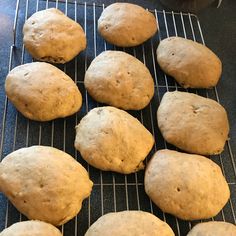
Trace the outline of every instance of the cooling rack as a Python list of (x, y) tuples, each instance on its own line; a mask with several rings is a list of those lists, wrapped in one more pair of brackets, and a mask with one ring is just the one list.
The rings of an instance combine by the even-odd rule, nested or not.
[[(68, 16), (81, 24), (87, 36), (88, 44), (87, 49), (72, 61), (64, 65), (57, 66), (65, 72), (76, 82), (83, 96), (83, 102), (82, 109), (76, 114), (67, 118), (43, 123), (28, 120), (18, 113), (6, 97), (2, 102), (4, 107), (1, 119), (0, 128), (1, 132), (0, 141), (0, 155), (1, 159), (14, 150), (33, 145), (50, 145), (65, 151), (73, 156), (87, 169), (94, 184), (91, 196), (84, 201), (81, 212), (72, 220), (60, 228), (64, 236), (79, 235), (84, 235), (88, 227), (102, 215), (109, 212), (125, 210), (142, 210), (150, 212), (167, 222), (178, 236), (185, 235), (198, 221), (191, 222), (183, 221), (162, 212), (152, 203), (145, 193), (143, 181), (144, 171), (128, 175), (123, 175), (110, 172), (103, 172), (88, 165), (74, 148), (75, 126), (86, 113), (93, 108), (102, 105), (97, 103), (88, 95), (83, 83), (84, 74), (94, 57), (105, 50), (123, 50), (133, 55), (147, 65), (155, 81), (155, 94), (150, 104), (143, 110), (129, 112), (140, 120), (153, 134), (155, 138), (155, 145), (147, 160), (153, 155), (155, 151), (163, 148), (176, 149), (164, 141), (157, 127), (156, 112), (163, 94), (167, 91), (185, 90), (175, 83), (173, 79), (162, 72), (156, 62), (155, 51), (160, 40), (170, 36), (178, 35), (205, 44), (199, 20), (195, 15), (190, 14), (151, 10), (155, 16), (159, 26), (159, 33), (142, 45), (134, 48), (116, 48), (112, 45), (106, 43), (97, 32), (97, 20), (106, 5), (87, 4), (73, 1), (17, 0), (16, 5), (13, 32), (13, 43), (9, 50), (9, 70), (18, 65), (32, 61), (31, 57), (24, 48), (22, 41), (22, 28), (25, 20), (35, 12), (50, 7), (55, 7), (63, 11)], [(228, 140), (224, 152), (220, 155), (211, 157), (222, 169), (231, 190), (231, 198), (225, 207), (217, 216), (209, 220), (221, 220), (236, 223), (235, 211), (236, 197), (236, 170), (234, 156)], [(25, 219), (1, 193), (0, 196), (0, 230), (14, 223)], [(198, 90), (190, 89), (186, 91), (214, 99), (220, 103), (217, 88), (207, 90)]]

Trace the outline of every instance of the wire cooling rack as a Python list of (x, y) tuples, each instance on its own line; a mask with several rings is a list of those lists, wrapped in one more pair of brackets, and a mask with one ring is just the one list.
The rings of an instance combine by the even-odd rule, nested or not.
[[(109, 172), (103, 172), (88, 165), (74, 149), (75, 126), (90, 109), (102, 105), (97, 103), (88, 95), (83, 83), (84, 74), (94, 57), (105, 50), (123, 50), (133, 55), (147, 65), (155, 81), (155, 94), (149, 106), (141, 111), (132, 111), (131, 114), (139, 119), (153, 134), (155, 138), (155, 145), (147, 159), (157, 150), (165, 148), (176, 149), (164, 141), (157, 127), (156, 112), (163, 94), (167, 91), (179, 90), (184, 91), (173, 79), (163, 73), (156, 62), (155, 51), (160, 40), (170, 36), (176, 35), (194, 40), (205, 44), (200, 24), (196, 15), (152, 10), (159, 25), (159, 33), (143, 45), (132, 48), (116, 48), (112, 45), (106, 43), (97, 32), (97, 20), (105, 6), (101, 5), (81, 3), (77, 1), (69, 1), (17, 0), (15, 14), (13, 34), (13, 44), (10, 49), (9, 64), (9, 70), (20, 64), (31, 62), (32, 59), (25, 49), (22, 42), (22, 28), (25, 20), (35, 12), (50, 7), (58, 8), (71, 18), (80, 23), (84, 29), (87, 36), (88, 44), (87, 49), (72, 61), (64, 65), (57, 66), (67, 73), (77, 84), (83, 96), (83, 106), (79, 113), (67, 118), (43, 123), (28, 120), (18, 113), (8, 100), (2, 101), (4, 108), (2, 116), (0, 143), (0, 153), (1, 159), (9, 153), (19, 148), (34, 145), (50, 145), (65, 151), (73, 156), (87, 169), (94, 184), (91, 196), (84, 201), (82, 209), (79, 215), (63, 226), (61, 230), (65, 236), (78, 235), (84, 235), (88, 227), (102, 215), (109, 212), (125, 210), (142, 210), (151, 212), (168, 223), (177, 235), (181, 236), (186, 234), (198, 221), (192, 222), (183, 221), (162, 212), (152, 203), (145, 193), (143, 181), (144, 171), (129, 175), (125, 175)], [(222, 154), (211, 158), (220, 165), (229, 185), (231, 192), (231, 198), (225, 207), (213, 220), (221, 220), (236, 223), (235, 211), (236, 197), (236, 170), (234, 158), (229, 141), (228, 141)], [(26, 218), (18, 212), (4, 196), (0, 193), (0, 230)], [(188, 91), (219, 101), (217, 88), (209, 90), (197, 90), (189, 89)]]

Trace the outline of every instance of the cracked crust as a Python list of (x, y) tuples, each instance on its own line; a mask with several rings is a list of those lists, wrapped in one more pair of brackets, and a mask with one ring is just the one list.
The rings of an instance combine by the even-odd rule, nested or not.
[(29, 221), (25, 221), (16, 223), (5, 229), (0, 233), (0, 236), (62, 236), (61, 232), (55, 227), (54, 226), (47, 223), (40, 221), (33, 220)]
[(138, 110), (142, 109), (148, 105), (153, 96), (154, 92), (154, 84), (153, 79), (148, 69), (144, 64), (134, 57), (124, 52), (118, 51), (105, 51), (98, 56), (94, 59), (86, 72), (85, 77), (85, 86), (89, 93), (96, 101), (114, 106), (120, 108), (127, 110)]
[(139, 211), (121, 211), (123, 212), (109, 213), (101, 217), (94, 223), (90, 227), (84, 236), (111, 236), (109, 235), (116, 236), (128, 236), (126, 235), (133, 236), (175, 236), (172, 230), (167, 223), (164, 222), (155, 216), (147, 212)]
[(84, 159), (91, 165), (99, 169), (107, 171), (113, 171), (126, 174), (134, 172), (144, 168), (143, 160), (144, 160), (152, 148), (154, 141), (153, 137), (149, 131), (136, 119), (126, 112), (113, 107), (101, 107), (92, 109), (80, 122), (76, 127), (76, 132), (75, 147), (81, 154)]
[(210, 49), (205, 46), (201, 44), (188, 39), (183, 38), (179, 37), (171, 37), (165, 39), (161, 41), (157, 49), (157, 60), (162, 70), (167, 74), (175, 78), (175, 79), (182, 87), (187, 88), (210, 88), (216, 86), (220, 78), (222, 71), (222, 64), (220, 60)]
[(86, 48), (86, 38), (83, 30), (81, 26), (76, 22), (69, 18), (65, 15), (59, 10), (54, 8), (43, 10), (35, 13), (28, 19), (26, 21), (23, 27), (23, 35), (24, 33), (23, 41), (26, 48), (32, 56), (36, 59), (41, 61), (45, 61), (55, 63), (63, 63), (67, 62), (71, 60), (78, 54)]
[(8, 198), (16, 208), (30, 219), (34, 219), (44, 221), (56, 225), (62, 225), (77, 215), (81, 208), (82, 201), (90, 195), (93, 183), (90, 180), (87, 172), (76, 160), (66, 153), (55, 148), (43, 146), (32, 146), (27, 148), (23, 148), (13, 152), (6, 156), (0, 164), (0, 189)]
[(163, 136), (166, 141), (185, 151), (192, 153), (204, 155), (212, 155), (221, 153), (223, 151), (225, 143), (228, 138), (229, 129), (229, 125), (226, 111), (220, 104), (213, 100), (196, 95), (191, 93), (174, 91), (176, 92), (169, 92), (165, 93), (157, 112), (158, 125)]
[(128, 3), (114, 3), (105, 8), (100, 17), (98, 21), (98, 30), (102, 37), (107, 41), (112, 44), (122, 47), (127, 47), (136, 46), (143, 43), (154, 35), (158, 29), (157, 25), (156, 20), (153, 14), (141, 7), (137, 5)]
[(147, 194), (158, 207), (163, 211), (184, 220), (194, 220), (211, 218), (215, 216), (220, 212), (227, 202), (230, 196), (230, 193), (228, 185), (219, 166), (209, 159), (203, 156), (183, 153), (166, 149), (156, 152), (148, 164), (145, 173), (145, 178), (144, 182), (145, 186), (145, 190)]
[(33, 120), (42, 121), (47, 121), (68, 116), (73, 114), (79, 110), (82, 104), (82, 97), (78, 88), (72, 79), (56, 67), (50, 64), (42, 62), (33, 62), (16, 67), (12, 70), (11, 70), (7, 76), (5, 84), (5, 90), (8, 98), (21, 113), (26, 117)]

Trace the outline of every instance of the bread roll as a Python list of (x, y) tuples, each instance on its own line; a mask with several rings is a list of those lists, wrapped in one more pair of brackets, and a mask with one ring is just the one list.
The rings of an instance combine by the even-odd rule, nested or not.
[(11, 70), (7, 76), (5, 83), (5, 87), (6, 95), (16, 108), (27, 118), (38, 121), (47, 121), (68, 116), (73, 114), (79, 110), (82, 104), (82, 96), (77, 86), (70, 77), (53, 65), (43, 62), (33, 62), (18, 66)]
[(154, 84), (153, 79), (149, 71), (145, 65), (137, 59), (127, 53), (119, 51), (105, 51), (98, 56), (94, 59), (86, 72), (85, 77), (85, 86), (89, 93), (95, 100), (99, 102), (108, 104), (126, 110), (138, 110), (142, 109), (148, 105), (154, 94)]
[(128, 113), (122, 110), (110, 106), (106, 107), (93, 108), (80, 122), (76, 127), (75, 147), (80, 153), (83, 158), (91, 165), (99, 169), (106, 171), (113, 171), (126, 174), (135, 172), (144, 168), (143, 160), (144, 160), (152, 148), (154, 143), (154, 139), (151, 133), (136, 119)]
[(53, 8), (48, 9), (39, 11), (35, 13), (30, 17), (26, 21), (23, 27), (23, 42), (26, 48), (32, 56), (36, 59), (41, 61), (45, 61), (55, 63), (65, 63), (71, 60), (78, 54), (86, 48), (86, 37), (84, 32), (80, 24), (74, 21), (65, 15), (60, 10)]
[(0, 233), (0, 236), (62, 236), (61, 232), (55, 227), (47, 223), (40, 221), (36, 221), (33, 220), (29, 221), (25, 221), (16, 223), (5, 229)]
[(65, 223), (77, 215), (81, 208), (82, 201), (90, 195), (93, 183), (90, 180), (87, 171), (73, 158), (68, 154), (53, 147), (41, 146), (32, 146), (30, 147), (20, 149), (11, 153), (4, 158), (0, 164), (0, 191), (4, 193), (19, 211), (30, 219), (41, 220), (57, 226)]
[(174, 91), (176, 92), (169, 92), (165, 93), (157, 112), (158, 125), (163, 136), (166, 141), (185, 151), (192, 153), (204, 155), (212, 155), (221, 153), (223, 151), (225, 143), (228, 138), (229, 129), (229, 125), (226, 111), (220, 104), (213, 100), (196, 95), (191, 93)]
[(84, 236), (111, 236), (109, 235), (116, 236), (128, 236), (126, 235), (133, 236), (175, 236), (172, 230), (167, 223), (164, 222), (155, 216), (147, 212), (139, 211), (121, 211), (123, 212), (109, 213), (101, 217), (94, 223), (90, 227)]
[(205, 46), (201, 44), (188, 39), (183, 38), (179, 37), (171, 37), (165, 39), (161, 41), (157, 49), (157, 60), (162, 70), (167, 74), (175, 78), (178, 83), (185, 88), (210, 88), (216, 86), (220, 78), (222, 71), (222, 64), (220, 60), (215, 53)]
[(236, 234), (236, 226), (233, 224), (225, 222), (215, 221), (211, 221), (213, 222), (208, 222), (200, 223), (193, 227), (191, 231), (186, 235), (188, 236), (235, 236)]
[(145, 178), (144, 182), (145, 186), (145, 190), (147, 194), (151, 199), (162, 211), (173, 215), (184, 220), (197, 220), (210, 218), (216, 216), (223, 208), (229, 199), (230, 193), (228, 185), (219, 166), (209, 159), (203, 156), (183, 153), (164, 149), (156, 152), (148, 164), (145, 173)]
[(102, 37), (107, 41), (112, 44), (122, 47), (127, 47), (136, 46), (143, 43), (154, 35), (158, 29), (157, 25), (156, 20), (153, 14), (141, 7), (137, 5), (128, 3), (123, 3), (119, 2), (110, 5), (103, 11), (98, 21), (98, 30)]

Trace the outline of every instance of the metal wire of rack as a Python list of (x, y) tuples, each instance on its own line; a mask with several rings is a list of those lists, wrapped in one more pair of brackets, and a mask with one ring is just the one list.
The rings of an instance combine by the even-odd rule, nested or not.
[[(17, 0), (16, 5), (13, 32), (13, 43), (10, 49), (9, 62), (9, 71), (17, 65), (31, 62), (32, 59), (25, 49), (22, 40), (22, 28), (25, 20), (35, 12), (50, 7), (58, 8), (71, 18), (80, 23), (84, 29), (88, 40), (88, 45), (86, 50), (69, 63), (58, 67), (68, 74), (77, 84), (83, 96), (83, 106), (79, 113), (67, 118), (43, 123), (28, 120), (18, 113), (5, 96), (4, 107), (2, 117), (0, 143), (0, 155), (1, 159), (9, 153), (22, 147), (34, 145), (44, 145), (53, 146), (65, 151), (75, 157), (87, 169), (94, 184), (93, 191), (90, 197), (84, 201), (81, 212), (71, 221), (60, 228), (64, 236), (79, 235), (84, 235), (88, 227), (102, 215), (109, 212), (125, 210), (142, 210), (150, 212), (167, 222), (178, 236), (186, 235), (189, 230), (199, 221), (191, 222), (183, 221), (160, 211), (145, 194), (143, 181), (144, 171), (128, 175), (100, 171), (88, 165), (75, 150), (73, 146), (75, 134), (74, 127), (85, 114), (94, 107), (102, 105), (95, 102), (88, 94), (84, 87), (83, 78), (85, 71), (95, 56), (105, 50), (123, 50), (138, 58), (148, 67), (155, 81), (155, 94), (150, 104), (144, 109), (140, 111), (131, 111), (130, 113), (141, 121), (153, 134), (155, 138), (155, 145), (147, 160), (153, 155), (155, 151), (164, 148), (176, 149), (164, 141), (157, 127), (156, 111), (164, 92), (177, 90), (184, 91), (174, 80), (161, 71), (156, 61), (155, 50), (160, 40), (170, 36), (176, 35), (194, 40), (205, 44), (199, 20), (196, 15), (153, 10), (159, 27), (159, 33), (142, 45), (134, 48), (117, 48), (105, 42), (97, 32), (97, 20), (106, 5), (101, 5), (81, 3), (76, 0), (72, 1)], [(231, 198), (223, 210), (213, 220), (221, 220), (236, 223), (235, 209), (236, 199), (236, 165), (229, 140), (226, 143), (225, 151), (220, 155), (211, 158), (220, 165), (229, 185), (231, 192)], [(1, 207), (0, 216), (0, 230), (14, 223), (25, 219), (1, 193), (0, 196)], [(218, 92), (216, 88), (208, 90), (199, 90), (189, 89), (188, 91), (220, 101)]]

